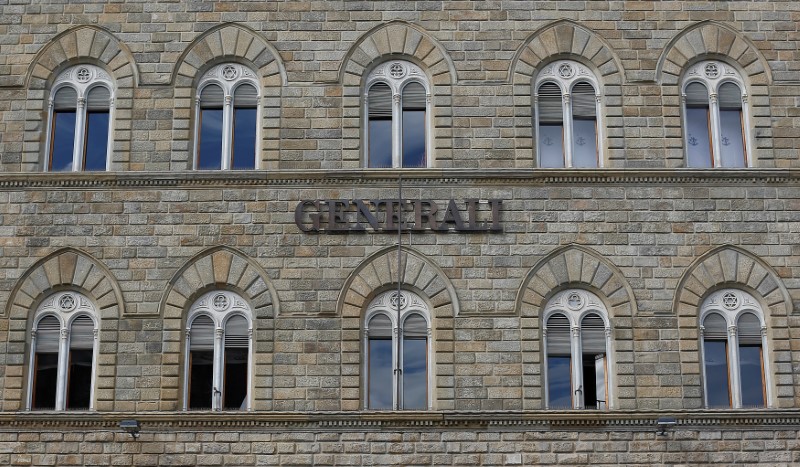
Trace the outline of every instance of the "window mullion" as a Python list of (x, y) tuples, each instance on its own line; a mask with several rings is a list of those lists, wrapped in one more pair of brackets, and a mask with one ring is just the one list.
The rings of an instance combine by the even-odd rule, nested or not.
[(95, 393), (96, 379), (97, 367), (99, 359), (99, 329), (96, 324), (93, 330), (92, 355), (91, 381), (89, 405), (89, 410), (95, 410)]
[(223, 338), (224, 332), (221, 327), (216, 327), (214, 334), (213, 374), (212, 383), (212, 410), (221, 410), (222, 404), (222, 381), (224, 362), (224, 357)]
[(399, 93), (393, 93), (392, 100), (392, 166), (396, 168), (398, 167), (402, 167), (402, 119), (401, 96)]
[(60, 333), (59, 346), (56, 391), (56, 405), (55, 409), (61, 411), (65, 410), (66, 406), (66, 393), (68, 372), (69, 346), (69, 333), (68, 329), (62, 327)]
[(402, 383), (402, 374), (401, 376), (402, 369), (400, 359), (400, 350), (399, 348), (400, 332), (399, 326), (393, 326), (392, 346), (393, 362), (394, 367), (393, 372), (393, 382), (392, 386), (393, 390), (393, 410), (399, 410), (401, 407), (401, 395), (400, 386)]
[(573, 145), (573, 119), (571, 101), (571, 95), (569, 91), (567, 91), (562, 95), (563, 129), (563, 142), (562, 142), (564, 154), (564, 167), (573, 167), (572, 159)]
[(733, 408), (742, 408), (741, 383), (739, 361), (739, 348), (737, 326), (728, 326), (728, 366), (730, 382), (730, 389)]
[(233, 99), (231, 95), (227, 94), (224, 98), (222, 134), (222, 140), (221, 169), (225, 170), (230, 168), (231, 164), (233, 134), (233, 110), (232, 103)]
[(84, 97), (79, 97), (77, 101), (74, 144), (73, 153), (73, 171), (81, 171), (84, 165), (85, 145), (87, 111), (86, 98)]
[(709, 108), (711, 123), (710, 121), (711, 129), (710, 133), (713, 153), (712, 155), (714, 167), (722, 167), (721, 150), (720, 142), (721, 136), (721, 126), (719, 112), (719, 107), (718, 94), (712, 91), (709, 95)]
[(581, 339), (581, 331), (579, 326), (573, 325), (571, 331), (571, 367), (572, 383), (571, 387), (573, 404), (573, 408), (578, 409), (584, 408), (584, 390), (582, 382), (582, 362)]

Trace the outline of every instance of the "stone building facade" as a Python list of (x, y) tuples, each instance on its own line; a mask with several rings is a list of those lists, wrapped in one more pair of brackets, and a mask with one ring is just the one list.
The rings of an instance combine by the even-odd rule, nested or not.
[[(576, 1), (284, 2), (12, 2), (0, 6), (0, 394), (0, 465), (795, 465), (800, 462), (800, 316), (795, 309), (800, 298), (800, 5), (793, 2)], [(255, 158), (239, 171), (237, 155), (248, 135)], [(584, 131), (594, 137), (593, 160), (585, 167)], [(420, 168), (406, 161), (412, 142), (422, 148)], [(421, 368), (396, 367), (414, 359), (411, 348), (422, 348)], [(120, 429), (120, 420), (138, 420), (137, 438)], [(544, 146), (554, 130), (563, 137), (556, 153)], [(216, 147), (218, 169), (199, 170)], [(234, 386), (243, 388), (241, 406), (226, 399)], [(375, 84), (397, 86), (383, 102)], [(394, 359), (391, 367), (380, 366), (380, 348)], [(208, 408), (198, 401), (207, 374)], [(422, 94), (404, 94), (408, 82), (418, 83)], [(380, 150), (389, 167), (374, 167)], [(565, 168), (549, 167), (552, 153)], [(425, 136), (407, 137), (415, 124)], [(694, 166), (699, 153), (711, 167)], [(247, 322), (234, 332), (233, 316)]]

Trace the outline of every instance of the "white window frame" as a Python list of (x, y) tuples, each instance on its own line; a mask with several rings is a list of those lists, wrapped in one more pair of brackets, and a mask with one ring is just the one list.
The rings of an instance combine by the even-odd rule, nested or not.
[(743, 314), (749, 313), (757, 317), (761, 325), (761, 336), (762, 362), (764, 374), (764, 392), (766, 396), (765, 404), (767, 408), (772, 408), (774, 403), (772, 392), (772, 380), (768, 354), (768, 347), (767, 330), (761, 305), (751, 294), (739, 289), (722, 289), (711, 294), (703, 302), (700, 309), (699, 319), (700, 359), (702, 372), (704, 396), (703, 400), (705, 408), (709, 408), (708, 397), (708, 379), (706, 375), (704, 323), (707, 316), (711, 314), (717, 314), (725, 319), (727, 326), (727, 352), (732, 408), (742, 408), (741, 381), (739, 358), (738, 321)]
[[(427, 409), (431, 410), (433, 406), (433, 383), (434, 379), (432, 331), (429, 307), (423, 299), (416, 294), (407, 290), (400, 291), (400, 299), (398, 299), (398, 290), (391, 290), (380, 294), (371, 301), (364, 316), (363, 327), (362, 360), (363, 390), (362, 405), (365, 409), (369, 409), (369, 347), (370, 333), (368, 325), (371, 319), (377, 315), (384, 315), (390, 319), (392, 327), (392, 361), (399, 364), (399, 368), (394, 368), (392, 385), (393, 391), (393, 403), (392, 410), (403, 410), (403, 389), (402, 371), (397, 371), (404, 367), (402, 360), (403, 352), (403, 330), (398, 323), (404, 323), (409, 315), (416, 314), (422, 316), (426, 322), (427, 330), (427, 389)], [(398, 302), (400, 308), (398, 317)]]
[(402, 164), (402, 138), (403, 134), (402, 121), (402, 93), (405, 86), (413, 82), (423, 85), (426, 95), (425, 134), (425, 142), (426, 168), (432, 167), (432, 154), (431, 150), (433, 146), (432, 115), (432, 98), (430, 85), (427, 77), (421, 68), (414, 64), (405, 60), (390, 60), (380, 65), (370, 72), (363, 87), (363, 166), (369, 169), (369, 90), (375, 83), (383, 83), (390, 87), (392, 95), (392, 168), (404, 168)]
[(713, 167), (722, 167), (721, 152), (721, 127), (719, 111), (718, 92), (720, 87), (727, 82), (735, 84), (741, 90), (744, 145), (744, 159), (745, 167), (752, 167), (750, 125), (750, 117), (748, 107), (748, 100), (747, 87), (739, 72), (731, 66), (718, 60), (707, 60), (695, 64), (689, 68), (684, 75), (681, 87), (681, 106), (685, 148), (684, 152), (685, 162), (688, 168), (688, 147), (689, 143), (688, 120), (686, 102), (686, 88), (691, 84), (696, 82), (705, 85), (709, 95), (709, 109), (711, 124), (710, 134), (713, 153)]
[(571, 99), (572, 91), (575, 85), (582, 82), (590, 84), (595, 90), (597, 138), (597, 168), (602, 168), (604, 164), (604, 126), (602, 122), (602, 97), (600, 84), (593, 72), (581, 63), (571, 60), (560, 60), (546, 65), (537, 76), (533, 84), (534, 122), (536, 142), (537, 166), (542, 167), (539, 148), (540, 136), (540, 120), (538, 100), (540, 85), (547, 83), (554, 83), (559, 87), (562, 93), (562, 110), (564, 130), (564, 136), (563, 147), (565, 168), (573, 168), (573, 121)]
[(29, 359), (27, 392), (26, 397), (26, 410), (32, 411), (35, 364), (38, 326), (42, 319), (52, 316), (59, 320), (60, 328), (60, 336), (58, 346), (58, 362), (56, 388), (56, 398), (55, 411), (66, 411), (69, 357), (70, 347), (70, 332), (73, 322), (81, 316), (87, 316), (93, 321), (93, 347), (89, 410), (95, 410), (95, 393), (97, 369), (99, 350), (99, 316), (96, 305), (89, 298), (82, 294), (74, 291), (63, 291), (51, 295), (42, 301), (34, 314)]
[(208, 70), (199, 81), (196, 88), (195, 107), (195, 141), (193, 155), (193, 167), (197, 168), (201, 141), (200, 139), (201, 127), (200, 123), (201, 99), (203, 89), (212, 84), (220, 87), (224, 93), (223, 112), (222, 137), (221, 170), (230, 170), (233, 153), (234, 96), (235, 90), (243, 84), (250, 84), (256, 89), (257, 95), (255, 141), (254, 170), (259, 169), (260, 165), (261, 136), (263, 97), (261, 86), (254, 71), (243, 65), (231, 62), (217, 65)]
[[(615, 408), (615, 366), (612, 330), (606, 308), (598, 296), (591, 292), (581, 289), (569, 289), (558, 293), (549, 300), (542, 315), (542, 353), (543, 357), (542, 368), (545, 408), (550, 409), (550, 403), (548, 371), (547, 332), (547, 322), (552, 315), (561, 315), (567, 317), (570, 326), (571, 378), (573, 382), (578, 383), (583, 381), (583, 370), (582, 365), (575, 362), (582, 362), (582, 354), (581, 324), (584, 317), (590, 314), (598, 315), (603, 321), (605, 326), (606, 360), (606, 407), (600, 410), (609, 410)], [(571, 388), (572, 392), (573, 409), (585, 409), (585, 400), (582, 386)]]
[(212, 388), (212, 410), (218, 411), (224, 410), (222, 401), (225, 339), (224, 330), (229, 319), (235, 316), (243, 316), (248, 322), (248, 360), (246, 410), (252, 410), (253, 388), (253, 368), (254, 362), (252, 310), (248, 302), (236, 293), (226, 290), (214, 290), (204, 294), (193, 303), (187, 316), (185, 332), (185, 350), (183, 382), (183, 411), (189, 410), (190, 361), (191, 327), (195, 319), (200, 316), (208, 316), (214, 324), (214, 343), (213, 348), (214, 358)]
[(69, 68), (60, 74), (51, 87), (48, 105), (48, 114), (45, 144), (45, 158), (43, 166), (44, 173), (50, 171), (52, 155), (52, 134), (55, 100), (56, 93), (63, 88), (68, 87), (74, 89), (77, 95), (76, 110), (76, 116), (72, 171), (82, 171), (86, 143), (85, 139), (87, 119), (87, 97), (89, 92), (96, 87), (100, 86), (108, 89), (110, 97), (109, 102), (109, 114), (108, 145), (106, 157), (106, 171), (110, 170), (113, 150), (113, 136), (116, 88), (113, 80), (106, 71), (96, 66), (87, 64), (81, 64)]

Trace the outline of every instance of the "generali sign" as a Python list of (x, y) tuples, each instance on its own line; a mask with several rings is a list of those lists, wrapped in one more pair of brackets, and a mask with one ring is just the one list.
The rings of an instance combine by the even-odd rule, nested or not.
[(359, 232), (380, 233), (415, 232), (452, 232), (473, 233), (502, 232), (499, 216), (502, 200), (498, 199), (481, 200), (477, 199), (467, 199), (460, 201), (452, 199), (440, 203), (430, 199), (319, 199), (300, 201), (295, 210), (295, 223), (301, 231), (312, 233), (342, 233)]

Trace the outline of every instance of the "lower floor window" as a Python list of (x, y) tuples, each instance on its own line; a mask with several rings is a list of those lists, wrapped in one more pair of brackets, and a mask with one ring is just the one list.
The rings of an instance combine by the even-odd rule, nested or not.
[(431, 407), (430, 388), (430, 329), (427, 306), (421, 298), (414, 294), (406, 291), (390, 291), (379, 296), (369, 305), (365, 322), (365, 367), (367, 376), (365, 380), (366, 392), (365, 407), (369, 409), (384, 410), (425, 410)]
[(192, 410), (249, 410), (249, 389), (251, 385), (250, 364), (252, 328), (250, 324), (251, 316), (249, 307), (243, 299), (234, 293), (226, 291), (216, 291), (204, 295), (193, 304), (189, 312), (187, 335), (187, 365), (186, 392), (184, 408)]

